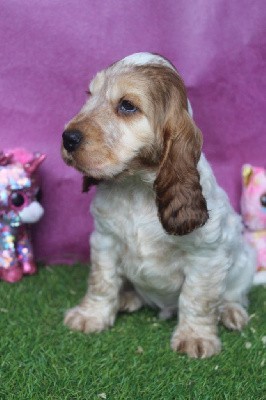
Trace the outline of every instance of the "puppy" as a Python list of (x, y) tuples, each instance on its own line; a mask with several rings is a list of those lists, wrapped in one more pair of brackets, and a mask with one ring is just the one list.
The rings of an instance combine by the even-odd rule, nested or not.
[(251, 285), (255, 269), (255, 256), (243, 239), (241, 220), (231, 207), (226, 194), (217, 184), (211, 168), (202, 152), (202, 135), (188, 111), (188, 102), (184, 83), (173, 65), (163, 57), (148, 53), (136, 53), (113, 64), (94, 78), (89, 87), (88, 99), (82, 109), (67, 125), (63, 134), (62, 155), (66, 163), (81, 172), (88, 182), (100, 182), (91, 209), (95, 222), (95, 229), (91, 237), (91, 266), (88, 291), (81, 303), (66, 313), (65, 324), (72, 329), (88, 333), (102, 331), (112, 326), (119, 311), (135, 311), (145, 304), (159, 309), (162, 319), (178, 313), (178, 323), (171, 340), (172, 349), (193, 357), (209, 357), (220, 352), (221, 344), (217, 334), (217, 325), (220, 320), (229, 329), (240, 330), (248, 323), (247, 304), (247, 293)]

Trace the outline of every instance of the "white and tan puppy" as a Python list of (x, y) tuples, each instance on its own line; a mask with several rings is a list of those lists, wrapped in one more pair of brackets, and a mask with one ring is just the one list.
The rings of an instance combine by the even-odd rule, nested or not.
[(230, 205), (227, 196), (217, 183), (211, 169), (202, 152), (202, 136), (188, 111), (188, 102), (183, 82), (173, 65), (161, 56), (148, 53), (138, 53), (125, 58), (96, 75), (89, 87), (89, 98), (81, 110), (68, 124), (63, 135), (62, 154), (65, 162), (81, 172), (88, 182), (100, 182), (91, 209), (95, 222), (95, 230), (91, 237), (91, 268), (88, 291), (81, 304), (66, 312), (65, 322), (70, 328), (88, 333), (101, 331), (113, 325), (119, 310), (135, 311), (145, 304), (159, 308), (162, 318), (178, 313), (178, 323), (171, 340), (173, 350), (187, 353), (191, 357), (208, 357), (218, 353), (222, 347), (216, 333), (219, 320), (230, 329), (241, 330), (248, 321), (246, 296), (252, 282), (255, 266), (254, 254), (243, 239), (241, 221)]

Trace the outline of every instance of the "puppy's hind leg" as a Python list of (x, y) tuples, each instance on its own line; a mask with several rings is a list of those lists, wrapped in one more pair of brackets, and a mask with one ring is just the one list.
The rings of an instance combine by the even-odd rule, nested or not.
[(224, 303), (222, 307), (221, 305), (220, 312), (220, 319), (224, 326), (231, 330), (236, 330), (241, 331), (247, 324), (249, 320), (248, 314), (244, 307), (240, 304), (231, 302), (233, 303)]
[(224, 294), (222, 303), (219, 308), (220, 320), (228, 329), (241, 331), (247, 324), (249, 320), (249, 317), (246, 308), (248, 304), (247, 298), (247, 294), (252, 284), (256, 263), (256, 257), (254, 251), (243, 241), (243, 248), (233, 267), (230, 271), (227, 279), (226, 290)]
[(134, 289), (134, 287), (128, 282), (126, 282), (119, 294), (119, 311), (122, 312), (131, 312), (129, 313), (139, 310), (144, 304), (144, 302)]

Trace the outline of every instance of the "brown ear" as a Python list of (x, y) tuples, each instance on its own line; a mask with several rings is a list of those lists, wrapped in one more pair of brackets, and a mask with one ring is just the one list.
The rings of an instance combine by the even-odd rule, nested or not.
[(201, 132), (196, 126), (186, 110), (183, 109), (171, 117), (168, 121), (164, 131), (164, 135), (163, 152), (157, 176), (154, 185), (159, 216), (162, 225), (168, 234), (179, 235), (184, 235), (190, 233), (195, 229), (204, 225), (208, 219), (208, 212), (205, 198), (203, 197), (197, 165), (201, 154), (202, 140)]

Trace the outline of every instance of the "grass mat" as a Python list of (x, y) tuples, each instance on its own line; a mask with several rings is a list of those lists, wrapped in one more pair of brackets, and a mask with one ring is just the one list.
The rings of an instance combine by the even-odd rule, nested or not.
[(195, 360), (173, 353), (170, 349), (169, 340), (176, 321), (159, 321), (154, 310), (145, 309), (130, 315), (119, 315), (114, 328), (100, 334), (88, 335), (70, 332), (62, 323), (63, 315), (66, 309), (77, 304), (86, 291), (87, 268), (79, 265), (73, 267), (64, 266), (41, 268), (38, 275), (26, 278), (15, 284), (0, 283), (0, 399), (29, 400), (101, 399), (124, 400), (172, 400), (177, 399), (214, 400), (219, 399), (238, 400), (259, 400), (266, 399), (266, 356), (265, 352), (266, 324), (265, 312), (266, 298), (266, 288), (258, 287), (253, 289), (250, 296), (250, 307), (251, 321), (243, 333), (230, 332), (222, 327), (219, 328), (223, 349), (221, 354), (206, 360)]

